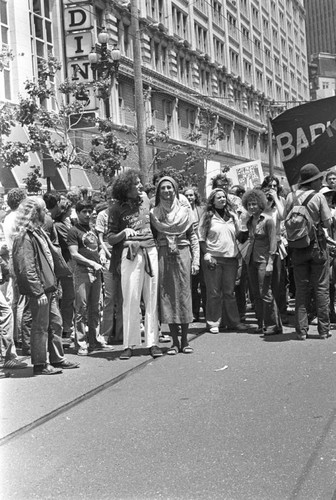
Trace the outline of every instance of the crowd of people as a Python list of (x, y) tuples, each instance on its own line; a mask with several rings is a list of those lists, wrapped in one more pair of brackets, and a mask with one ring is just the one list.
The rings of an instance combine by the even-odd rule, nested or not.
[[(6, 208), (1, 215), (0, 282), (0, 325), (1, 353), (4, 368), (25, 368), (28, 364), (16, 353), (19, 347), (23, 356), (30, 356), (34, 375), (51, 375), (79, 367), (79, 363), (68, 360), (63, 352), (72, 346), (77, 356), (86, 356), (98, 350), (113, 349), (114, 344), (123, 343), (120, 359), (127, 360), (134, 354), (134, 347), (145, 347), (154, 359), (163, 355), (162, 342), (169, 341), (168, 355), (194, 352), (188, 341), (189, 325), (204, 315), (207, 332), (217, 334), (223, 329), (236, 332), (253, 332), (267, 336), (283, 334), (283, 324), (288, 324), (289, 297), (295, 298), (295, 328), (297, 339), (306, 340), (310, 323), (316, 318), (319, 337), (324, 339), (330, 336), (330, 323), (335, 321), (335, 236), (336, 173), (333, 169), (324, 176), (314, 164), (307, 164), (301, 168), (298, 188), (286, 195), (276, 175), (265, 176), (262, 184), (246, 191), (242, 186), (232, 186), (228, 176), (223, 172), (213, 178), (211, 192), (203, 203), (196, 187), (188, 186), (181, 190), (174, 178), (164, 175), (155, 177), (152, 185), (142, 186), (140, 170), (129, 169), (117, 176), (99, 199), (89, 198), (87, 191), (78, 189), (67, 193), (48, 192), (41, 196), (28, 196), (23, 189), (14, 188), (7, 193)], [(246, 321), (247, 302), (254, 311), (257, 323), (254, 329)], [(161, 324), (168, 324), (170, 336), (161, 333)]]

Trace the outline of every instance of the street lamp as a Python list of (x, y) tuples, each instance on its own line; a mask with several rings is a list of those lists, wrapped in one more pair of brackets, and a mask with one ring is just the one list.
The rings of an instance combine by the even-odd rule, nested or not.
[(121, 55), (120, 50), (116, 45), (110, 50), (107, 47), (109, 36), (105, 28), (98, 36), (99, 46), (98, 44), (93, 48), (89, 54), (89, 60), (95, 81), (100, 80), (105, 80), (105, 85), (109, 83), (108, 96), (110, 93), (111, 79), (113, 75), (117, 78)]

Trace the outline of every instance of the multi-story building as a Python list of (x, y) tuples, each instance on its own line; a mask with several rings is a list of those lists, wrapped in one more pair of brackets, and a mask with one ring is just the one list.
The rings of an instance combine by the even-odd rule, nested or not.
[[(211, 158), (225, 165), (233, 165), (260, 158), (266, 173), (271, 154), (276, 173), (282, 171), (275, 144), (269, 149), (267, 120), (270, 115), (309, 99), (304, 0), (197, 0), (190, 2), (183, 0), (138, 0), (143, 83), (145, 99), (146, 125), (168, 133), (170, 144), (179, 145), (184, 152), (190, 148), (192, 135), (204, 113), (212, 118), (208, 133), (202, 133), (197, 141), (198, 145), (209, 150)], [(71, 1), (29, 0), (20, 3), (1, 0), (2, 43), (8, 44), (14, 51), (16, 57), (0, 75), (0, 99), (15, 102), (26, 78), (36, 76), (36, 61), (50, 50), (63, 62), (63, 77), (87, 81), (92, 78), (88, 55), (103, 25), (109, 34), (109, 46), (118, 45), (122, 54), (118, 78), (114, 79), (108, 107), (91, 98), (90, 110), (103, 115), (108, 112), (118, 131), (123, 125), (132, 128), (136, 125), (133, 61), (135, 35), (128, 1), (82, 0), (78, 2)], [(92, 133), (92, 129), (76, 129), (73, 140), (84, 146)], [(149, 160), (154, 150), (148, 149)]]
[(308, 58), (309, 60), (312, 55), (322, 52), (336, 54), (336, 32), (335, 28), (336, 24), (336, 5), (334, 0), (305, 0), (304, 4), (306, 11), (307, 48)]
[(331, 97), (336, 95), (336, 55), (327, 53), (319, 53), (311, 56), (311, 63), (309, 64), (310, 76), (310, 92), (312, 100), (313, 100)]

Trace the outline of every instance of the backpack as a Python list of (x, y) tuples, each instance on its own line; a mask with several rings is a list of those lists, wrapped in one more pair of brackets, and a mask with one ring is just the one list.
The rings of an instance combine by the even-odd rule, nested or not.
[(296, 195), (293, 192), (293, 198), (294, 204), (285, 220), (285, 226), (287, 234), (287, 239), (289, 248), (305, 248), (309, 246), (314, 237), (314, 223), (307, 209), (307, 205), (316, 193), (312, 193), (306, 197), (304, 201), (300, 203)]

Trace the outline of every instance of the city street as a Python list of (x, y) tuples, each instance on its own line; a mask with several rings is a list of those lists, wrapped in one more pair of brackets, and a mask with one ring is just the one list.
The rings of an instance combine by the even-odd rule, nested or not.
[[(145, 353), (128, 361), (120, 361), (115, 350), (81, 359), (81, 369), (64, 371), (63, 375), (52, 377), (32, 377), (32, 367), (0, 380), (3, 405), (1, 438), (1, 497), (7, 500), (16, 499), (181, 499), (277, 500), (311, 499), (336, 500), (336, 412), (335, 397), (336, 375), (336, 334), (324, 341), (317, 338), (316, 327), (311, 327), (311, 337), (304, 342), (296, 341), (292, 327), (286, 327), (283, 335), (265, 338), (257, 334), (223, 332), (218, 335), (204, 334), (204, 322), (192, 326), (194, 354), (152, 359)], [(70, 354), (68, 359), (79, 359)]]

